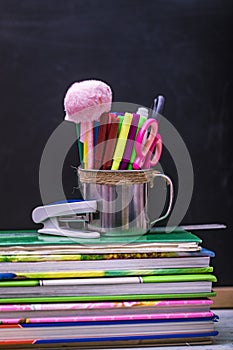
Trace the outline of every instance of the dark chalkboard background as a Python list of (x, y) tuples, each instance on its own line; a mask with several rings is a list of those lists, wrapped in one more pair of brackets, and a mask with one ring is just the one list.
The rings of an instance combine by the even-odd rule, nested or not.
[[(227, 223), (228, 229), (220, 231), (198, 232), (204, 241), (204, 245), (217, 252), (213, 263), (220, 285), (232, 285), (233, 242), (232, 233), (233, 214), (232, 178), (233, 164), (229, 156), (233, 145), (232, 114), (232, 55), (230, 48), (232, 41), (232, 1), (222, 0), (96, 0), (51, 0), (47, 1), (29, 0), (0, 0), (0, 103), (1, 109), (0, 142), (0, 194), (1, 198), (0, 229), (36, 228), (30, 217), (32, 208), (41, 203), (38, 181), (39, 162), (45, 144), (50, 135), (64, 118), (63, 99), (68, 87), (75, 81), (91, 78), (107, 81), (113, 89), (115, 101), (131, 102), (151, 107), (153, 99), (159, 92), (166, 96), (165, 115), (179, 131), (189, 150), (193, 162), (195, 183), (192, 201), (183, 223)], [(69, 165), (78, 163), (76, 150), (70, 150), (64, 168), (64, 184), (68, 196), (73, 196), (72, 187), (77, 179)], [(166, 172), (172, 176), (172, 168), (165, 162)]]

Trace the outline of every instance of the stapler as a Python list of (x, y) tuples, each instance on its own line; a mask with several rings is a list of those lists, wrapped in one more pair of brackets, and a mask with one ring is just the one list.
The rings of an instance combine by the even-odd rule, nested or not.
[(79, 200), (68, 200), (49, 204), (44, 206), (40, 206), (34, 209), (32, 213), (32, 218), (35, 223), (40, 223), (44, 225), (43, 228), (39, 229), (37, 233), (49, 234), (69, 237), (78, 238), (100, 238), (100, 232), (91, 231), (86, 229), (87, 225), (90, 222), (92, 214), (97, 213), (97, 202), (94, 200), (87, 201)]

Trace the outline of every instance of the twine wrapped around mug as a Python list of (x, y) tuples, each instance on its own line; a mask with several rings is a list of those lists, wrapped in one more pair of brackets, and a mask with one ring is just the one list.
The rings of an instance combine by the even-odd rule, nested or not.
[[(99, 217), (91, 219), (88, 227), (104, 233), (106, 235), (118, 235), (123, 233), (127, 235), (136, 235), (144, 233), (148, 231), (153, 224), (167, 217), (171, 210), (173, 195), (173, 185), (171, 179), (166, 175), (152, 169), (138, 170), (104, 170), (84, 169), (80, 166), (77, 170), (81, 190), (85, 201), (96, 200), (98, 204)], [(162, 178), (169, 187), (169, 201), (166, 213), (160, 217), (152, 221), (148, 218), (148, 204), (149, 186), (152, 188), (157, 177)]]
[(127, 185), (142, 184), (150, 182), (150, 186), (153, 187), (154, 177), (160, 172), (153, 170), (142, 170), (136, 171), (138, 170), (128, 171), (119, 171), (89, 170), (83, 169), (79, 167), (78, 172), (79, 178), (81, 183), (93, 183), (103, 185)]

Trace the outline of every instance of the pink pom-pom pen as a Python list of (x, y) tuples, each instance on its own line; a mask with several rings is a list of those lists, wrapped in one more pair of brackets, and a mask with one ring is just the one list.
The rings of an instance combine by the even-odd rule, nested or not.
[(110, 111), (112, 100), (112, 92), (110, 87), (104, 82), (96, 80), (86, 80), (84, 81), (74, 83), (68, 90), (64, 99), (64, 105), (66, 114), (65, 116), (65, 120), (78, 124), (80, 123), (80, 139), (84, 144), (84, 151), (83, 160), (85, 169), (94, 169), (94, 121), (99, 121), (102, 114)]

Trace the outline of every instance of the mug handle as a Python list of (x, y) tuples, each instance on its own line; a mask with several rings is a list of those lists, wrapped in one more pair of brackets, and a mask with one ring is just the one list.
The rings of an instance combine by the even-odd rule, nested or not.
[(168, 176), (163, 174), (156, 173), (155, 172), (154, 177), (160, 177), (164, 179), (168, 184), (170, 188), (169, 198), (169, 202), (167, 211), (166, 212), (163, 216), (156, 219), (150, 223), (150, 224), (152, 227), (155, 223), (160, 221), (166, 218), (170, 214), (172, 207), (174, 193), (174, 189), (173, 184), (171, 180)]

